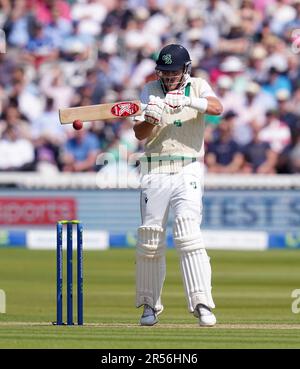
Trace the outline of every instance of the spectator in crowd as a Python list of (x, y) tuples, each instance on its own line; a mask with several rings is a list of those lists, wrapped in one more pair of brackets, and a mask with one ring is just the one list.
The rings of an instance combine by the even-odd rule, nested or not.
[(61, 168), (61, 164), (59, 158), (60, 147), (63, 145), (67, 136), (65, 127), (61, 126), (59, 121), (57, 109), (54, 108), (54, 99), (47, 96), (45, 106), (45, 111), (36, 119), (32, 122), (32, 136), (35, 147), (37, 163), (36, 170), (45, 174), (51, 174), (52, 172), (56, 172)]
[(44, 106), (44, 96), (39, 94), (39, 90), (35, 83), (33, 83), (26, 77), (24, 67), (16, 66), (12, 73), (12, 78), (11, 83), (9, 87), (9, 93), (8, 95), (9, 99), (12, 99), (17, 102), (18, 108), (23, 115), (25, 116), (31, 121), (38, 117), (42, 113)]
[(15, 1), (14, 5), (11, 10), (9, 14), (3, 27), (4, 31), (5, 31), (7, 40), (11, 46), (23, 48), (28, 44), (30, 35), (29, 34), (29, 29), (30, 25), (33, 20), (31, 16), (26, 11), (26, 0), (18, 0), (20, 1)]
[(209, 43), (207, 39), (203, 40), (203, 56), (198, 67), (194, 68), (198, 71), (203, 71), (207, 72), (210, 77), (210, 79), (214, 84), (221, 74), (220, 70), (219, 69), (220, 62), (222, 58), (217, 54)]
[(203, 16), (207, 24), (214, 28), (216, 33), (221, 36), (226, 36), (229, 32), (231, 26), (236, 18), (236, 13), (232, 7), (228, 4), (222, 1), (218, 0), (209, 0), (206, 2), (204, 2)]
[(241, 169), (243, 162), (244, 158), (239, 146), (233, 138), (232, 133), (232, 127), (227, 116), (219, 125), (216, 130), (216, 139), (209, 143), (207, 147), (206, 164), (208, 172), (221, 173), (228, 173), (226, 174), (238, 173)]
[(243, 92), (248, 81), (247, 71), (245, 67), (246, 67), (244, 63), (241, 59), (240, 57), (234, 56), (227, 56), (220, 65), (220, 74), (224, 74), (230, 76), (233, 82), (232, 89), (234, 91), (237, 93), (243, 93)]
[(277, 155), (271, 148), (270, 144), (267, 142), (261, 141), (260, 137), (260, 133), (261, 125), (254, 121), (251, 123), (252, 135), (252, 140), (246, 145), (242, 149), (245, 160), (242, 171), (246, 173), (272, 174), (276, 174), (276, 169)]
[[(62, 68), (58, 67), (50, 68), (45, 75), (41, 76), (40, 81), (40, 86), (39, 84), (41, 90), (45, 95), (53, 100), (53, 109), (57, 114), (58, 109), (65, 108), (71, 106), (73, 102), (74, 92), (72, 87), (66, 83), (66, 77), (64, 76)], [(47, 102), (45, 108), (47, 111), (48, 109)]]
[(45, 28), (43, 28), (42, 24), (37, 21), (32, 25), (32, 33), (26, 46), (24, 56), (24, 60), (27, 61), (35, 66), (35, 68), (39, 68), (42, 63), (49, 62), (57, 60), (58, 56), (58, 50), (53, 40), (50, 36), (45, 33)]
[(57, 173), (61, 168), (59, 156), (60, 152), (59, 151), (59, 147), (52, 142), (46, 134), (42, 134), (33, 140), (35, 147), (35, 154), (37, 163), (36, 164), (36, 170), (41, 173), (46, 175), (50, 175), (53, 173)]
[(51, 21), (44, 27), (45, 31), (45, 35), (49, 37), (52, 41), (54, 45), (58, 48), (64, 43), (66, 37), (71, 33), (72, 29), (72, 25), (71, 20), (66, 18), (62, 16), (59, 10), (58, 6), (54, 6), (51, 10)]
[(63, 41), (59, 46), (61, 54), (64, 59), (68, 61), (81, 60), (85, 60), (90, 57), (91, 57), (93, 50), (92, 48), (95, 46), (95, 41), (93, 37), (88, 33), (80, 33), (79, 25), (80, 25), (79, 21), (74, 20), (71, 25), (71, 29), (69, 33), (66, 34)]
[(300, 115), (295, 114), (292, 110), (292, 107), (290, 103), (291, 93), (290, 95), (289, 91), (282, 89), (284, 90), (279, 90), (276, 95), (278, 106), (279, 120), (287, 124), (290, 129), (291, 135), (292, 137), (297, 134), (300, 130)]
[(246, 35), (250, 36), (254, 34), (263, 20), (263, 16), (258, 9), (256, 9), (255, 5), (255, 1), (249, 0), (242, 0), (241, 3), (238, 13), (241, 23), (242, 26)]
[(7, 126), (2, 135), (2, 139), (0, 141), (0, 171), (30, 171), (34, 170), (35, 160), (34, 147), (30, 140), (23, 138), (17, 126)]
[(81, 130), (73, 132), (72, 133), (65, 143), (62, 155), (62, 165), (63, 171), (78, 172), (82, 172), (93, 171), (96, 163), (96, 159), (99, 151), (99, 144), (97, 138), (94, 134), (89, 132), (85, 129), (81, 129)]
[(263, 86), (264, 91), (269, 92), (272, 96), (276, 97), (276, 93), (281, 89), (284, 89), (290, 92), (291, 92), (292, 88), (290, 80), (288, 79), (286, 75), (282, 74), (280, 69), (275, 66), (273, 66), (269, 69), (268, 74), (269, 78)]
[(35, 19), (38, 19), (43, 25), (47, 25), (54, 21), (53, 17), (54, 11), (58, 12), (59, 16), (64, 19), (69, 20), (71, 19), (70, 9), (68, 1), (62, 0), (27, 0), (28, 10), (34, 14)]
[(300, 0), (295, 0), (291, 2), (291, 5), (294, 7), (295, 11), (295, 15), (294, 19), (286, 24), (285, 25), (285, 31), (288, 30), (292, 30), (299, 29), (300, 27)]
[(233, 91), (232, 90), (233, 82), (232, 78), (226, 75), (221, 75), (218, 79), (216, 85), (217, 85), (217, 89), (216, 90), (219, 97), (222, 101), (222, 103), (225, 112), (237, 109), (238, 107), (242, 108), (243, 100), (243, 96)]
[(12, 78), (12, 74), (17, 62), (14, 58), (13, 55), (2, 53), (0, 53), (0, 85), (4, 87), (5, 96), (9, 95), (9, 87), (11, 83)]
[(17, 127), (20, 135), (22, 137), (30, 140), (32, 135), (31, 130), (30, 124), (25, 116), (22, 114), (20, 112), (15, 101), (12, 100), (9, 105), (6, 106), (3, 112), (0, 122), (0, 135), (9, 127)]
[(60, 124), (58, 114), (56, 109), (54, 109), (54, 101), (51, 97), (47, 97), (46, 100), (45, 111), (38, 117), (32, 123), (31, 129), (32, 137), (36, 138), (42, 135), (47, 135), (49, 139), (54, 143), (61, 144), (65, 141), (65, 131), (62, 125)]
[(245, 93), (242, 97), (240, 105), (237, 98), (237, 103), (235, 109), (238, 115), (238, 119), (234, 128), (234, 136), (238, 143), (242, 145), (249, 143), (252, 138), (252, 131), (250, 125), (250, 123), (254, 120), (262, 126), (264, 122), (266, 112), (268, 109), (275, 108), (275, 100), (263, 91), (257, 83), (251, 81), (247, 83), (245, 89)]
[[(300, 84), (300, 75), (299, 60), (299, 56), (296, 54), (292, 54), (288, 56), (287, 61), (288, 64), (287, 69), (287, 76), (291, 83), (292, 88), (292, 92), (293, 92), (297, 89)], [(296, 34), (299, 33), (296, 39), (295, 39), (297, 43), (297, 49), (299, 53), (300, 51), (300, 28), (299, 26), (298, 31), (295, 31)], [(291, 44), (293, 44), (294, 40), (292, 38), (291, 40)]]
[(284, 28), (287, 24), (295, 19), (296, 15), (296, 11), (293, 7), (288, 1), (282, 0), (277, 0), (268, 6), (266, 14), (271, 19), (270, 26), (273, 33), (279, 35), (284, 31)]
[(79, 22), (79, 29), (80, 33), (95, 36), (99, 35), (101, 31), (101, 26), (107, 14), (108, 9), (100, 1), (94, 0), (88, 0), (84, 2), (77, 2), (73, 5), (71, 13), (73, 20)]
[(267, 77), (267, 68), (266, 63), (267, 51), (265, 47), (261, 44), (258, 43), (254, 44), (249, 56), (248, 65), (248, 71), (250, 80), (255, 81), (260, 85), (264, 83), (266, 81)]
[(235, 142), (239, 145), (243, 145), (247, 143), (251, 140), (252, 136), (252, 133), (250, 127), (250, 122), (247, 121), (245, 125), (240, 119), (239, 115), (233, 110), (229, 110), (224, 114), (223, 118), (230, 124), (232, 133), (232, 136)]
[(272, 150), (278, 154), (280, 154), (286, 146), (290, 143), (291, 139), (291, 135), (290, 130), (286, 123), (282, 122), (279, 118), (279, 113), (275, 110), (271, 110), (266, 113), (265, 122), (259, 133), (260, 140), (264, 141), (269, 143)]
[(300, 173), (300, 130), (295, 133), (295, 134), (292, 138), (292, 142), (284, 148), (284, 149), (279, 156), (279, 157), (277, 164), (277, 172), (280, 173), (289, 174), (296, 173)]

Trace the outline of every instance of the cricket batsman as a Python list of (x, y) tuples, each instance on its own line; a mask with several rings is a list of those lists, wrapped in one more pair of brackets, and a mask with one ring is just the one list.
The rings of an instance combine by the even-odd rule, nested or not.
[(159, 322), (157, 317), (163, 310), (161, 295), (166, 273), (165, 246), (166, 225), (170, 207), (174, 213), (173, 232), (174, 242), (179, 255), (181, 272), (189, 311), (199, 319), (200, 326), (215, 326), (216, 320), (212, 310), (215, 306), (211, 292), (211, 271), (210, 260), (207, 254), (200, 228), (202, 217), (202, 210), (204, 139), (204, 114), (220, 115), (223, 109), (222, 105), (210, 86), (204, 79), (191, 77), (191, 60), (188, 52), (183, 46), (176, 44), (169, 44), (160, 51), (156, 66), (157, 80), (146, 84), (141, 93), (141, 102), (148, 105), (141, 116), (135, 117), (134, 131), (137, 139), (142, 140), (146, 139), (145, 152), (141, 159), (141, 192), (140, 203), (142, 224), (138, 229), (138, 239), (136, 251), (136, 307), (144, 306), (140, 324), (144, 326), (151, 326)]

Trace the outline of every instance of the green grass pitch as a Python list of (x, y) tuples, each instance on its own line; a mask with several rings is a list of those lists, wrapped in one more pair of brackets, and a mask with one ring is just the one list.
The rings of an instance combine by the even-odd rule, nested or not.
[[(260, 252), (208, 251), (213, 269), (213, 294), (216, 305), (215, 313), (219, 322), (215, 328), (199, 328), (196, 319), (187, 310), (176, 250), (167, 250), (167, 276), (163, 294), (164, 311), (158, 324), (153, 327), (139, 327), (138, 322), (142, 310), (134, 307), (135, 286), (134, 269), (134, 249), (119, 249), (103, 251), (85, 251), (84, 256), (84, 326), (53, 326), (50, 322), (55, 320), (56, 308), (56, 260), (54, 251), (38, 251), (1, 248), (0, 253), (0, 288), (6, 292), (6, 314), (0, 314), (0, 348), (56, 348), (159, 349), (244, 348), (300, 348), (300, 315), (292, 312), (292, 291), (300, 288), (299, 268), (300, 262), (300, 250), (285, 251), (281, 250)], [(74, 301), (76, 298), (76, 279), (74, 273)]]

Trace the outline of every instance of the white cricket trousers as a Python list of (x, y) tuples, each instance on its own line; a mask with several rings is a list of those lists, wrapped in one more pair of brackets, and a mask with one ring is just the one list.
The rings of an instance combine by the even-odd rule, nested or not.
[(189, 310), (192, 314), (198, 304), (203, 304), (211, 308), (215, 307), (211, 293), (211, 271), (210, 260), (206, 252), (200, 228), (202, 216), (203, 170), (203, 164), (197, 161), (187, 165), (178, 173), (173, 174), (165, 173), (143, 175), (141, 183), (140, 205), (142, 224), (138, 230), (138, 239), (136, 251), (136, 307), (147, 304), (159, 313), (164, 309), (161, 300), (162, 290), (166, 272), (165, 249), (166, 225), (170, 207), (174, 213), (173, 234), (174, 242), (179, 255), (180, 267)]

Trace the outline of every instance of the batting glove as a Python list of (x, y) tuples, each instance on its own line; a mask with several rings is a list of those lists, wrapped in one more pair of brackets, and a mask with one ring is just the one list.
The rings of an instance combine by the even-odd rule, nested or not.
[(144, 114), (145, 120), (146, 122), (156, 126), (160, 125), (161, 119), (162, 114), (165, 108), (165, 104), (163, 100), (158, 97), (151, 95), (150, 100), (145, 110), (145, 116)]
[(165, 100), (166, 107), (166, 111), (171, 114), (178, 113), (182, 110), (184, 106), (190, 106), (191, 104), (191, 100), (189, 97), (185, 96), (183, 91), (179, 90), (175, 90), (167, 93), (164, 102)]

